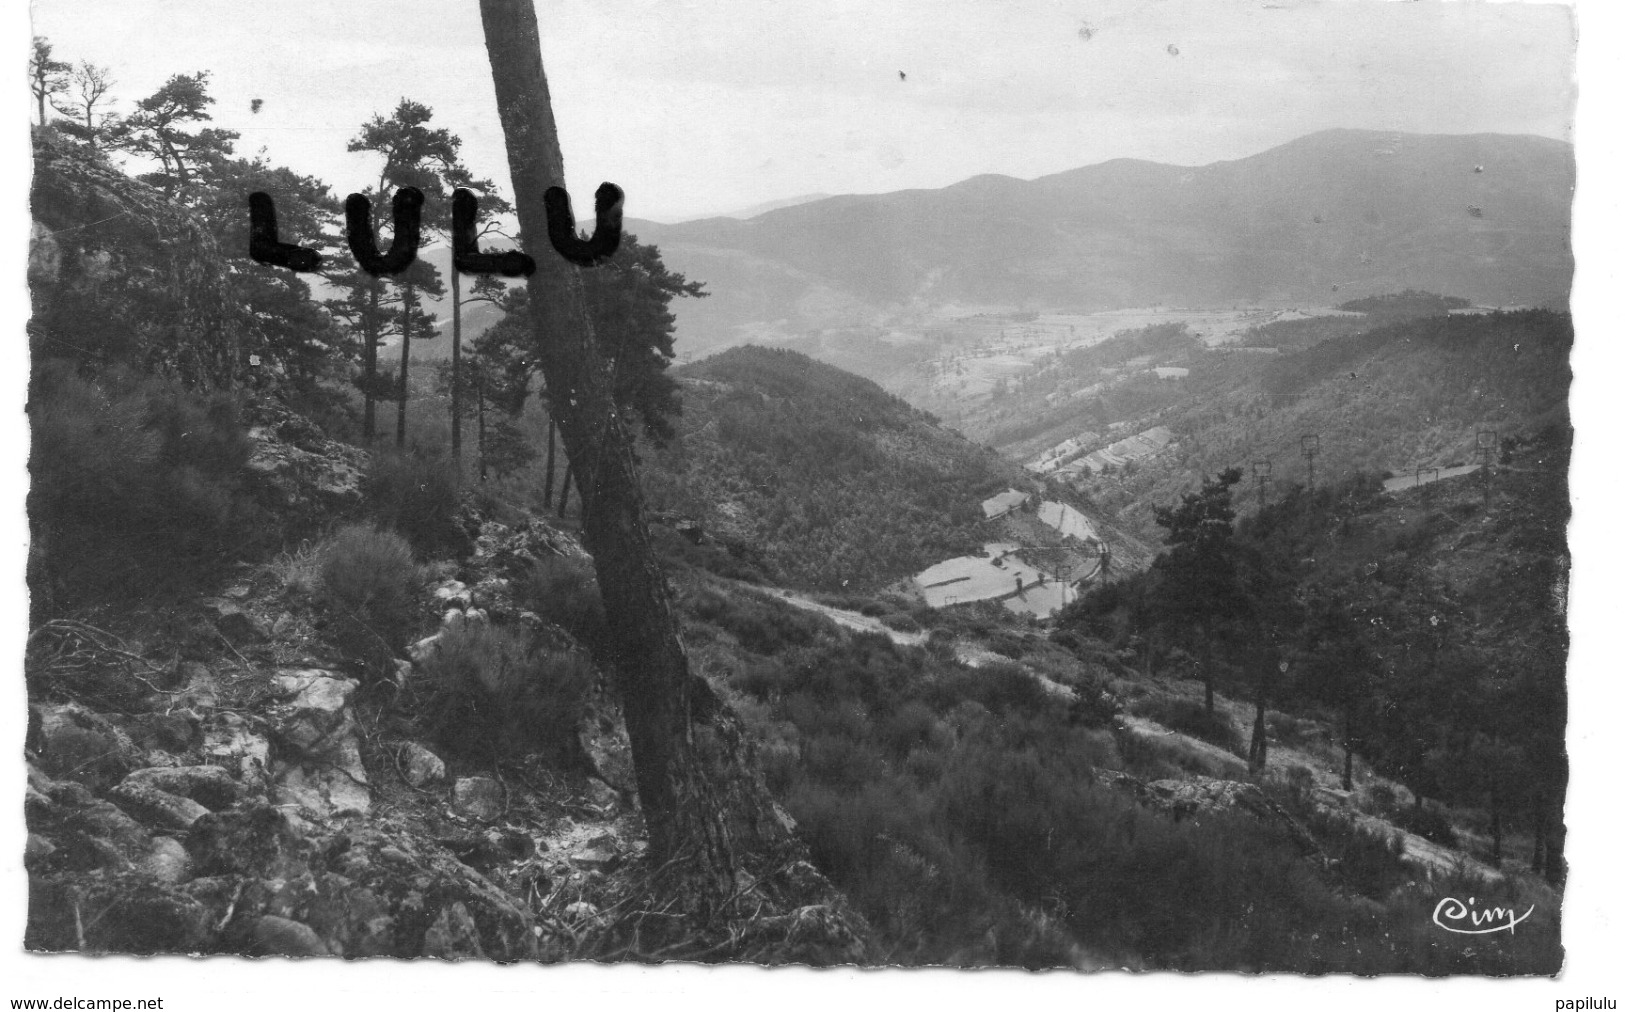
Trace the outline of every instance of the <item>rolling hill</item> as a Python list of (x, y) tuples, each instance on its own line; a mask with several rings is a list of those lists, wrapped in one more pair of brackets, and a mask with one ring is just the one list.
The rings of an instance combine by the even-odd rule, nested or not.
[[(805, 587), (873, 589), (1000, 537), (984, 521), (981, 500), (1010, 487), (1038, 491), (1040, 486), (1011, 461), (950, 431), (871, 382), (791, 351), (744, 345), (679, 369), (684, 409), (672, 444), (645, 455), (644, 479), (651, 507), (692, 517), (719, 541), (742, 547), (774, 581)], [(1108, 530), (1103, 533), (1126, 568), (1144, 563), (1145, 549)]]
[[(1172, 502), (1200, 476), (1236, 465), (1249, 473), (1245, 509), (1252, 505), (1251, 464), (1258, 459), (1272, 462), (1272, 496), (1309, 479), (1299, 443), (1306, 433), (1318, 435), (1317, 480), (1323, 484), (1358, 472), (1406, 474), (1417, 468), (1446, 468), (1477, 463), (1479, 432), (1494, 432), (1494, 441), (1524, 438), (1548, 429), (1566, 430), (1573, 325), (1567, 313), (1525, 309), (1517, 312), (1438, 316), (1370, 326), (1294, 348), (1293, 333), (1313, 334), (1319, 320), (1265, 328), (1254, 340), (1283, 342), (1278, 355), (1249, 355), (1199, 349), (1178, 360), (1189, 366), (1188, 376), (1139, 392), (1144, 411), (1131, 417), (1127, 432), (1162, 425), (1172, 433), (1169, 447), (1126, 468), (1083, 475), (1076, 483), (1106, 519), (1146, 538), (1155, 536), (1150, 506)], [(1095, 428), (1095, 419), (1082, 414), (1073, 426)]]
[(983, 175), (944, 188), (832, 197), (771, 211), (749, 219), (713, 218), (673, 225), (628, 221), (628, 228), (659, 247), (671, 268), (706, 282), (714, 297), (679, 307), (680, 351), (693, 355), (751, 340), (787, 337), (824, 328), (857, 326), (942, 307), (1086, 311), (1147, 305), (1322, 304), (1409, 287), (1447, 291), (1488, 306), (1564, 304), (1573, 270), (1568, 224), (1575, 169), (1572, 145), (1539, 137), (1483, 134), (1452, 136), (1331, 129), (1249, 157), (1192, 168), (1121, 159), (1030, 180)]

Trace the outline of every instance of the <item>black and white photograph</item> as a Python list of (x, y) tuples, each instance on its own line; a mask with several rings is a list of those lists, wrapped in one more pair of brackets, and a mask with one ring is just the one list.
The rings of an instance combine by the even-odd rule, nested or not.
[[(745, 4), (567, 0), (226, 4), (189, 0), (36, 0), (16, 48), (16, 258), (13, 632), (24, 688), (12, 945), (65, 1007), (161, 1008), (150, 994), (71, 982), (140, 955), (153, 981), (271, 964), (343, 985), (433, 963), (482, 986), (544, 994), (551, 963), (609, 964), (599, 986), (653, 964), (1018, 970), (1077, 1003), (1103, 978), (1120, 999), (1163, 970), (1250, 982), (1327, 977), (1472, 978), (1560, 1008), (1612, 1008), (1604, 991), (1563, 986), (1567, 952), (1605, 942), (1565, 913), (1605, 841), (1575, 821), (1588, 753), (1573, 752), (1577, 683), (1618, 679), (1603, 653), (1571, 658), (1571, 564), (1588, 560), (1570, 517), (1608, 505), (1572, 492), (1571, 450), (1607, 456), (1612, 432), (1571, 412), (1571, 386), (1608, 401), (1606, 364), (1578, 353), (1618, 338), (1570, 313), (1578, 272), (1606, 302), (1612, 267), (1576, 254), (1576, 189), (1610, 187), (1576, 157), (1583, 13), (1570, 4), (1365, 0), (1058, 0)], [(73, 1006), (74, 995), (150, 1003)]]

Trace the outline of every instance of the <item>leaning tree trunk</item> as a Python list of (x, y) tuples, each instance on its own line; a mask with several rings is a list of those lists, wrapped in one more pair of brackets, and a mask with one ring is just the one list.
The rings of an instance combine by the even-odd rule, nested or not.
[(1266, 704), (1262, 690), (1255, 702), (1255, 719), (1249, 749), (1249, 770), (1255, 775), (1262, 772), (1267, 764)]
[(573, 476), (573, 461), (567, 461), (561, 483), (560, 493), (555, 512), (561, 518), (565, 518), (571, 484)]
[(748, 746), (741, 729), (704, 682), (690, 672), (666, 580), (651, 549), (630, 431), (614, 402), (605, 357), (593, 334), (580, 273), (550, 248), (544, 195), (549, 186), (564, 186), (562, 158), (542, 60), (535, 11), (531, 0), (480, 0), (480, 11), (507, 151), (523, 246), (538, 264), (528, 283), (536, 354), (581, 499), (584, 541), (594, 561), (616, 657), (613, 664), (633, 755), (638, 795), (649, 837), (650, 856), (658, 863), (676, 859), (719, 889), (730, 889), (744, 853), (786, 841), (788, 834), (760, 780), (742, 760)]
[(554, 409), (550, 406), (548, 410), (549, 418), (547, 432), (547, 450), (545, 468), (544, 502), (551, 503), (553, 498), (555, 457), (557, 439), (556, 426), (553, 413)]
[(461, 422), (462, 402), (461, 393), (463, 378), (461, 372), (461, 296), (460, 273), (454, 265), (450, 271), (452, 296), (451, 391), (451, 452), (459, 482), (462, 480), (461, 458)]
[(477, 372), (475, 381), (476, 385), (477, 407), (477, 441), (479, 481), (484, 482), (488, 477), (488, 469), (486, 451), (486, 401), (484, 393), (484, 377), (483, 372)]
[(375, 436), (376, 416), (376, 404), (374, 394), (374, 385), (377, 367), (378, 334), (377, 330), (378, 298), (378, 281), (369, 282), (363, 329), (364, 350), (363, 355), (363, 440), (370, 445)]
[(411, 338), (411, 315), (413, 307), (413, 287), (407, 284), (403, 299), (404, 312), (402, 322), (400, 379), (398, 392), (399, 398), (397, 409), (396, 446), (403, 449), (406, 443), (409, 357)]
[[(1341, 786), (1344, 791), (1353, 791), (1353, 760), (1354, 728), (1353, 703), (1345, 705), (1343, 742), (1344, 748), (1344, 759), (1341, 780)], [(1417, 793), (1417, 804), (1420, 809), (1421, 794)]]

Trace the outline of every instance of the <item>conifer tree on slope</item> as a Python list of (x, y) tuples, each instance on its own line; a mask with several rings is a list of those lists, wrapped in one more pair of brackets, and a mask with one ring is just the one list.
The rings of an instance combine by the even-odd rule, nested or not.
[(636, 469), (631, 425), (614, 395), (607, 351), (593, 334), (581, 272), (549, 248), (544, 193), (550, 185), (564, 186), (562, 155), (542, 64), (535, 10), (527, 0), (482, 0), (480, 8), (500, 116), (504, 129), (523, 245), (538, 264), (528, 283), (538, 364), (558, 409), (558, 425), (568, 454), (579, 472), (586, 546), (593, 557), (613, 641), (619, 645), (614, 668), (633, 753), (638, 792), (654, 862), (675, 861), (717, 891), (726, 892), (745, 854), (787, 842), (789, 834), (760, 781), (745, 764), (743, 731), (702, 679), (690, 672), (665, 578), (652, 551)]

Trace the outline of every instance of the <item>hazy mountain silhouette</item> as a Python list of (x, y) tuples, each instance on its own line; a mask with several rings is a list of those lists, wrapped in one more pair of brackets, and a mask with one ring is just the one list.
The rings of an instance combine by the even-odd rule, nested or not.
[(994, 175), (978, 176), (941, 189), (832, 197), (777, 209), (746, 220), (711, 218), (674, 225), (628, 220), (628, 229), (659, 246), (669, 267), (706, 283), (713, 297), (679, 305), (680, 351), (698, 353), (750, 339), (875, 321), (900, 310), (953, 304), (1031, 310), (1092, 310), (1152, 305), (1331, 304), (1355, 297), (1412, 287), (1457, 294), (1484, 305), (1566, 304), (1573, 266), (1569, 237), (1575, 164), (1572, 145), (1545, 137), (1486, 134), (1451, 136), (1329, 129), (1243, 159), (1190, 168), (1122, 158), (1028, 181)]

